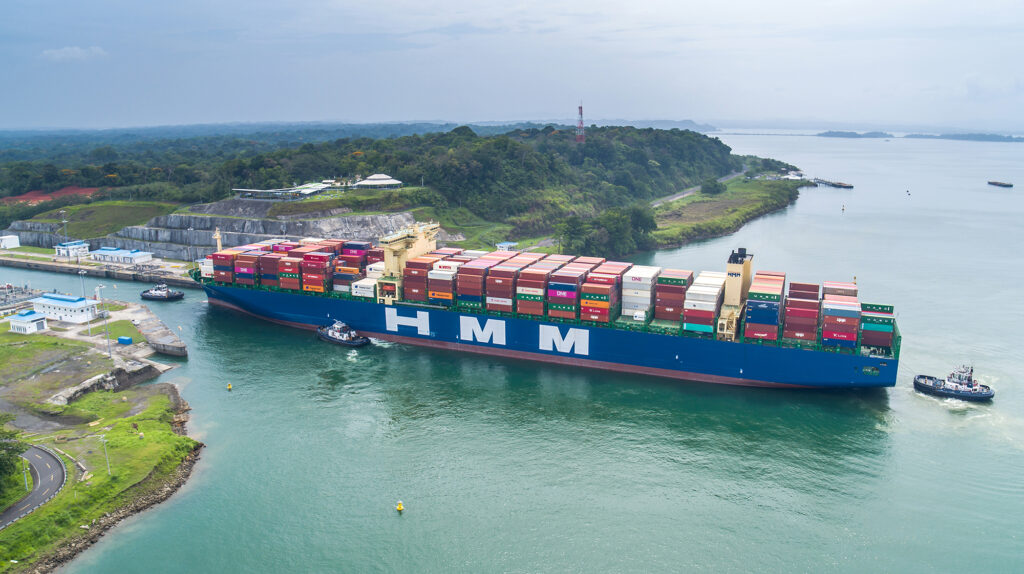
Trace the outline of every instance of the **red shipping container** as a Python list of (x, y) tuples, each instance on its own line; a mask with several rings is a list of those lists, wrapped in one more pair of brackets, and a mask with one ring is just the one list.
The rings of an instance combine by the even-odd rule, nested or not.
[(789, 297), (786, 301), (786, 308), (797, 308), (817, 310), (820, 309), (820, 302), (816, 300), (798, 299), (800, 298)]
[(602, 316), (610, 314), (610, 309), (605, 309), (587, 306), (581, 306), (580, 311), (584, 313), (595, 315), (600, 315)]
[(234, 274), (230, 271), (223, 271), (218, 270), (214, 271), (214, 281), (225, 282), (233, 282), (233, 278)]
[(828, 339), (835, 339), (847, 341), (855, 341), (857, 338), (857, 332), (846, 332), (822, 329), (822, 337)]
[(777, 326), (753, 324), (749, 323), (745, 325), (744, 334), (745, 338), (751, 338), (776, 341), (778, 337), (778, 331)]
[(851, 327), (855, 329), (859, 326), (860, 322), (857, 318), (844, 317), (825, 315), (823, 319), (823, 324), (826, 328), (830, 328), (834, 327), (838, 329), (841, 327), (846, 327), (840, 330), (846, 330), (845, 328)]
[(564, 311), (549, 309), (548, 312), (548, 316), (557, 318), (561, 318), (572, 319), (576, 318), (576, 311)]
[(873, 331), (863, 331), (861, 334), (861, 341), (862, 345), (885, 347), (891, 347), (893, 340), (893, 333), (889, 332)]
[(680, 294), (685, 294), (687, 286), (683, 285), (663, 284), (655, 284), (655, 292), (659, 294), (667, 294), (671, 293)]
[[(711, 326), (715, 325), (715, 319), (712, 317), (708, 318), (700, 317), (688, 317), (684, 316), (683, 322), (687, 323), (705, 325)], [(687, 309), (684, 313), (689, 311)]]
[(817, 335), (816, 329), (784, 329), (783, 338), (806, 340), (815, 340)]
[(788, 318), (793, 317), (807, 318), (818, 319), (818, 311), (815, 309), (810, 309), (795, 307), (786, 307), (784, 316)]
[(665, 306), (682, 306), (685, 301), (685, 295), (673, 293), (669, 294), (664, 294), (658, 293), (655, 297), (655, 304)]
[(547, 281), (528, 280), (521, 277), (517, 280), (516, 285), (518, 287), (522, 287), (538, 289), (546, 289), (547, 285)]
[(784, 323), (787, 327), (809, 329), (816, 329), (818, 325), (818, 320), (814, 318), (792, 317), (788, 316), (784, 319)]
[(688, 319), (692, 318), (713, 319), (714, 317), (714, 313), (715, 312), (711, 311), (688, 309), (684, 309), (684, 316)]
[(607, 274), (603, 273), (591, 272), (586, 276), (586, 281), (591, 283), (609, 285), (617, 285), (620, 281), (620, 276), (618, 275)]
[(599, 315), (583, 313), (579, 318), (584, 321), (588, 321), (604, 323), (610, 323), (610, 316), (606, 315)]

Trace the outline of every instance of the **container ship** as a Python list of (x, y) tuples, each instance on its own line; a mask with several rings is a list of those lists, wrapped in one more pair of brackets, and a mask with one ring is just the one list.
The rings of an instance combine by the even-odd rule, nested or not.
[(861, 303), (855, 282), (791, 283), (782, 271), (753, 271), (753, 254), (739, 248), (728, 255), (723, 270), (695, 272), (568, 255), (507, 251), (490, 252), (436, 247), (437, 224), (418, 224), (380, 239), (376, 246), (369, 242), (311, 238), (296, 241), (272, 240), (216, 251), (191, 271), (193, 279), (201, 283), (211, 303), (292, 327), (314, 329), (340, 319), (362, 334), (379, 339), (449, 350), (700, 382), (771, 387), (834, 388), (892, 387), (896, 381), (901, 340), (891, 305)]

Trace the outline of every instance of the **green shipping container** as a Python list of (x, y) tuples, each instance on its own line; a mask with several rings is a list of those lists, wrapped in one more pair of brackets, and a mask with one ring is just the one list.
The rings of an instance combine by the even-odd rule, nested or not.
[(560, 311), (573, 312), (577, 310), (577, 305), (553, 304), (549, 304), (548, 307), (551, 310), (556, 310)]
[(609, 296), (604, 294), (580, 293), (580, 299), (583, 300), (583, 299), (599, 301), (609, 301)]
[(685, 278), (667, 277), (659, 276), (657, 280), (657, 284), (683, 285), (683, 286), (687, 285), (687, 281)]
[(281, 273), (280, 272), (279, 277), (290, 278), (300, 278), (300, 274), (292, 273)]
[(710, 325), (683, 323), (683, 329), (689, 331), (708, 333), (713, 333), (714, 327)]
[(862, 330), (867, 331), (893, 332), (893, 325), (889, 324), (876, 324), (864, 322), (862, 325)]
[(861, 303), (862, 311), (869, 312), (892, 313), (894, 312), (894, 305), (888, 305), (865, 303)]
[(482, 309), (484, 305), (483, 302), (465, 301), (458, 301), (458, 307), (470, 309)]
[(541, 295), (519, 294), (517, 292), (516, 298), (517, 300), (534, 301), (544, 301), (544, 297)]
[(780, 302), (782, 296), (775, 294), (770, 294), (750, 292), (747, 297), (752, 300), (767, 301), (776, 302)]
[(885, 325), (890, 325), (890, 326), (894, 324), (894, 319), (891, 317), (873, 316), (869, 314), (866, 314), (861, 316), (862, 323), (866, 324)]

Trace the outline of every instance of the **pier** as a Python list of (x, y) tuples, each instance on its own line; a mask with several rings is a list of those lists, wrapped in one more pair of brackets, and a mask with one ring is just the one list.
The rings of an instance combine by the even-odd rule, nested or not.
[(854, 185), (842, 182), (827, 180), (819, 178), (814, 178), (813, 182), (819, 185), (829, 186), (832, 187), (846, 189), (853, 189)]
[(39, 258), (17, 258), (9, 256), (0, 255), (0, 266), (6, 266), (34, 270), (73, 274), (83, 271), (90, 277), (105, 278), (154, 284), (159, 283), (164, 283), (171, 286), (195, 289), (201, 289), (200, 285), (188, 278), (168, 271), (162, 271), (158, 269), (146, 270), (138, 270), (128, 266), (123, 267), (112, 265), (98, 266), (50, 261)]

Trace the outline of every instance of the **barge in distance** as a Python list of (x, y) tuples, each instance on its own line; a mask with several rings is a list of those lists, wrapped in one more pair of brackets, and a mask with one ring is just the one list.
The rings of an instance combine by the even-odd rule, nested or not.
[(844, 389), (895, 386), (901, 341), (891, 306), (860, 303), (855, 283), (790, 283), (787, 295), (785, 273), (768, 271), (751, 272), (753, 255), (740, 248), (729, 256), (724, 271), (694, 272), (636, 265), (597, 258), (496, 251), (485, 252), (436, 247), (437, 224), (420, 224), (382, 238), (376, 248), (367, 242), (309, 238), (300, 242), (273, 240), (217, 251), (190, 273), (201, 284), (211, 303), (291, 327), (314, 329), (340, 319), (365, 336), (426, 347), (692, 381), (751, 386)]

